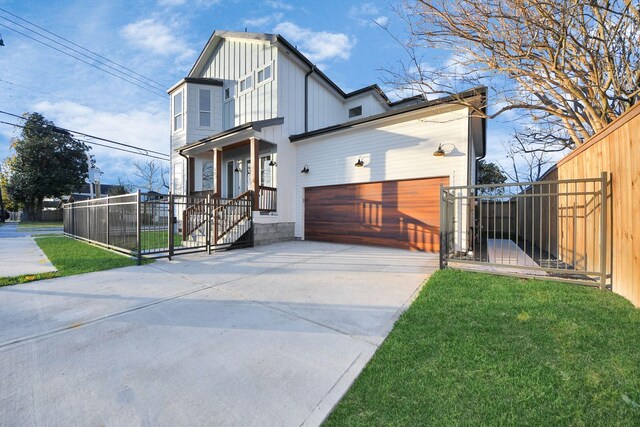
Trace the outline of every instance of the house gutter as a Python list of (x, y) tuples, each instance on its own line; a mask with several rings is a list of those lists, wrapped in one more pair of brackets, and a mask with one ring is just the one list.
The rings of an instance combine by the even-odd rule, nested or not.
[(316, 70), (316, 66), (315, 65), (311, 65), (310, 69), (305, 75), (305, 95), (304, 110), (305, 114), (304, 119), (304, 133), (308, 132), (308, 79), (312, 73)]

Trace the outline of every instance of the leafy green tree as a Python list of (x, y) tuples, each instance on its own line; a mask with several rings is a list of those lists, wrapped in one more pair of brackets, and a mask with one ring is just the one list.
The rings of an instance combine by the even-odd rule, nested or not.
[[(493, 163), (488, 163), (483, 160), (479, 160), (477, 164), (477, 185), (488, 184), (501, 184), (506, 182), (508, 178), (497, 164)], [(497, 187), (495, 188), (482, 188), (477, 192), (480, 194), (503, 194), (503, 187)]]
[(31, 220), (38, 220), (41, 216), (43, 198), (48, 197), (60, 197), (64, 194), (68, 194), (80, 188), (87, 178), (88, 174), (87, 153), (90, 148), (85, 143), (75, 140), (68, 132), (57, 127), (38, 113), (25, 114), (26, 121), (21, 137), (14, 140), (11, 148), (16, 152), (11, 158), (11, 171), (8, 182), (7, 189), (10, 196), (14, 201), (23, 202)]

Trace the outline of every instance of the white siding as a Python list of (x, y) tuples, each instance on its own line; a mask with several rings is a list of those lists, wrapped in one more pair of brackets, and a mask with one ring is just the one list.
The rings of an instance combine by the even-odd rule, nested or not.
[[(257, 71), (267, 65), (272, 64), (272, 75), (275, 70), (276, 47), (271, 46), (269, 42), (254, 40), (234, 39), (230, 38), (222, 41), (215, 49), (212, 56), (200, 77), (214, 78), (224, 81), (226, 87), (231, 86), (235, 87), (234, 98), (221, 104), (223, 105), (222, 126), (224, 130), (249, 122), (277, 117), (277, 96), (273, 96), (278, 91), (275, 77), (261, 84), (257, 83)], [(253, 76), (253, 85), (252, 89), (239, 94), (238, 81), (250, 74)]]
[[(389, 108), (384, 104), (382, 104), (378, 97), (371, 92), (368, 93), (349, 98), (346, 103), (345, 108), (345, 113), (341, 121), (342, 122), (359, 119), (368, 116), (379, 114), (388, 111)], [(362, 106), (362, 115), (350, 119), (348, 113), (349, 109), (353, 108), (358, 106)]]
[[(342, 97), (338, 95), (335, 91), (328, 88), (325, 83), (321, 82), (318, 76), (313, 73), (308, 80), (308, 105), (309, 109), (308, 130), (310, 131), (334, 125), (346, 121), (348, 117)], [(303, 113), (304, 111), (304, 92), (302, 93), (303, 101)]]
[[(436, 114), (423, 112), (407, 117), (333, 133), (307, 140), (294, 143), (297, 147), (297, 168), (298, 173), (296, 199), (296, 237), (304, 237), (304, 188), (307, 187), (367, 182), (448, 176), (450, 185), (466, 185), (467, 181), (468, 119), (466, 107), (449, 107)], [(444, 157), (434, 157), (433, 153), (441, 142), (448, 154)], [(360, 156), (364, 161), (365, 167), (356, 169), (354, 165)], [(307, 176), (299, 173), (305, 164), (309, 166), (310, 172)]]

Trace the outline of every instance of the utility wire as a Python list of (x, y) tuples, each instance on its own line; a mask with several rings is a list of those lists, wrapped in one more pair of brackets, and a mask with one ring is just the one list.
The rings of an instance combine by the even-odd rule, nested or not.
[[(164, 161), (169, 161), (165, 158), (162, 158), (151, 154), (147, 154), (136, 151), (129, 150), (121, 148), (109, 146), (92, 141), (88, 141), (81, 139), (71, 137), (76, 141), (93, 145), (101, 146), (107, 148), (115, 150), (143, 156), (153, 158)], [(0, 120), (0, 124), (4, 124), (12, 126), (21, 128), (25, 128), (25, 126)], [(54, 131), (62, 130), (62, 128), (54, 127)]]
[(0, 26), (4, 27), (8, 29), (44, 45), (53, 49), (63, 54), (73, 58), (93, 67), (104, 72), (129, 83), (158, 96), (166, 99), (166, 95), (162, 95), (158, 92), (157, 92), (139, 84), (129, 80), (121, 76), (99, 67), (83, 59), (73, 55), (58, 48), (22, 32), (19, 31), (4, 24), (0, 23)]
[(0, 82), (5, 83), (11, 86), (15, 86), (39, 94), (48, 96), (72, 103), (91, 109), (95, 108), (81, 103), (77, 101), (62, 97), (30, 87), (19, 84), (5, 80), (0, 78)]
[(161, 90), (164, 94), (164, 88), (160, 88), (150, 83), (146, 80), (130, 75), (111, 65), (91, 57), (79, 50), (61, 43), (56, 40), (31, 29), (25, 26), (6, 17), (0, 16), (3, 19), (28, 31), (54, 43), (81, 55), (97, 63), (105, 66), (113, 70), (118, 73), (122, 74), (127, 77), (138, 81), (145, 85), (146, 85), (155, 90)]
[[(67, 132), (102, 141), (121, 146), (133, 149), (142, 151), (147, 154), (152, 153), (158, 155), (164, 156), (168, 158), (170, 157), (168, 154), (144, 148), (129, 144), (127, 144), (112, 140), (81, 132), (53, 125), (53, 128), (58, 130)], [(0, 110), (0, 113), (17, 118), (23, 120), (27, 120), (26, 118), (16, 114)], [(24, 126), (16, 125), (22, 127)]]
[(65, 38), (36, 24), (21, 17), (6, 10), (7, 9), (0, 8), (0, 12), (1, 11), (10, 15), (39, 29), (60, 39), (72, 45), (84, 50), (90, 53), (130, 72), (155, 84), (164, 91), (167, 88), (162, 84), (148, 77), (138, 73), (130, 69), (123, 65), (109, 59), (89, 49), (77, 44), (72, 41)]

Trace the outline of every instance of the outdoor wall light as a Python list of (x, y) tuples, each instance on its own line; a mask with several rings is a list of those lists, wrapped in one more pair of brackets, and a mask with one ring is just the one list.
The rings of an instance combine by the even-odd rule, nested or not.
[(434, 150), (433, 156), (440, 157), (445, 156), (445, 152), (442, 147), (442, 144), (439, 144), (438, 148), (435, 152)]
[(307, 166), (306, 163), (301, 171), (302, 174), (308, 174), (309, 172), (308, 164)]
[(240, 172), (240, 170), (238, 166), (236, 164), (236, 168), (235, 166), (234, 172)]
[(269, 163), (268, 165), (272, 167), (275, 166), (277, 166), (277, 162), (276, 162), (272, 159)]
[(357, 162), (356, 162), (354, 166), (357, 168), (362, 168), (364, 165), (364, 163), (362, 159), (360, 158), (359, 157)]

